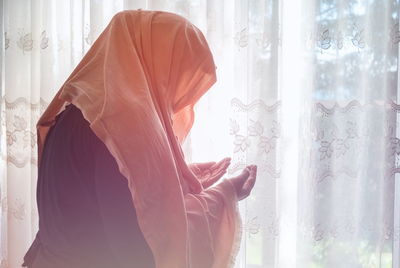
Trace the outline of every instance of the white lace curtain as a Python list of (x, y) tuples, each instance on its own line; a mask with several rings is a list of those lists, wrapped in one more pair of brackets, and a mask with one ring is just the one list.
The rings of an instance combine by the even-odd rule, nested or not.
[(399, 194), (400, 136), (397, 124), (400, 107), (398, 98), (399, 8), (398, 0), (189, 0), (71, 0), (67, 1), (35, 0), (3, 0), (1, 12), (2, 39), (1, 48), (1, 170), (1, 267), (20, 268), (23, 255), (37, 232), (37, 213), (35, 196), (37, 173), (35, 122), (68, 75), (115, 13), (125, 9), (146, 9), (171, 11), (185, 16), (204, 32), (214, 53), (219, 81), (196, 107), (196, 122), (184, 149), (189, 162), (214, 161), (230, 155), (233, 159), (228, 175), (232, 175), (247, 164), (254, 163), (259, 166), (259, 177), (252, 195), (240, 204), (243, 223), (243, 240), (236, 264), (237, 268), (399, 268), (400, 203), (396, 188)]

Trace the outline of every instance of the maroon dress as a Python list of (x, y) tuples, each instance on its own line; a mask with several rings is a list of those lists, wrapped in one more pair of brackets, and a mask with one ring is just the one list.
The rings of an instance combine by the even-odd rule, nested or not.
[(126, 180), (119, 171), (116, 162), (105, 146), (92, 131), (78, 108), (70, 104), (57, 118), (47, 137), (43, 152), (38, 176), (37, 193), (37, 202), (39, 214), (39, 230), (33, 243), (24, 258), (24, 266), (31, 268), (150, 268), (155, 268), (153, 256), (139, 228), (130, 192)]

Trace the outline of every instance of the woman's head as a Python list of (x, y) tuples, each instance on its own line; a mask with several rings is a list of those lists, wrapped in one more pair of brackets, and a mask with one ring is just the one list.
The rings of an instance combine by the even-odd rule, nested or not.
[[(108, 52), (118, 54), (112, 58), (119, 58), (119, 65), (120, 73), (126, 75), (126, 70), (132, 70), (131, 76), (137, 76), (143, 73), (150, 91), (158, 104), (165, 109), (172, 121), (175, 134), (182, 143), (194, 123), (194, 113), (193, 108), (198, 99), (216, 82), (215, 66), (212, 54), (205, 38), (199, 29), (183, 17), (169, 12), (132, 10), (117, 13), (101, 36), (96, 42), (101, 42), (102, 38), (106, 39), (112, 36), (117, 42), (118, 51)], [(127, 56), (121, 55), (122, 51), (126, 51)], [(132, 87), (136, 81), (132, 79)], [(135, 63), (135, 68), (130, 68)], [(139, 59), (140, 63), (134, 62)], [(126, 81), (131, 79), (125, 77)]]
[[(212, 55), (208, 46), (207, 42), (199, 29), (191, 23), (182, 17), (171, 13), (160, 13), (155, 16), (152, 24), (154, 30), (152, 33), (153, 38), (157, 40), (157, 36), (161, 39), (167, 39), (163, 42), (152, 42), (153, 46), (153, 54), (156, 59), (163, 56), (166, 46), (171, 52), (171, 59), (169, 68), (170, 72), (169, 77), (170, 78), (167, 89), (168, 92), (174, 92), (173, 107), (174, 113), (178, 112), (184, 107), (197, 101), (204, 93), (215, 81), (215, 67)], [(161, 75), (164, 70), (160, 69), (157, 73)], [(169, 34), (173, 41), (166, 37)]]

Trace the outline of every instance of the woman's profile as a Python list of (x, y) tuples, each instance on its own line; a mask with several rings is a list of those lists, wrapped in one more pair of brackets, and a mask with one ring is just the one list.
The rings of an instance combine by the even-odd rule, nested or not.
[(87, 268), (91, 267), (170, 268), (231, 268), (240, 241), (240, 220), (237, 209), (237, 202), (248, 196), (255, 183), (257, 168), (253, 165), (246, 167), (240, 175), (216, 183), (224, 174), (230, 162), (229, 157), (219, 162), (187, 165), (180, 146), (194, 123), (194, 105), (216, 81), (215, 66), (211, 52), (201, 31), (183, 17), (168, 12), (131, 10), (117, 13), (63, 85), (38, 122), (39, 172), (37, 190), (37, 199), (39, 214), (39, 230), (35, 240), (25, 256), (23, 265), (32, 268)]

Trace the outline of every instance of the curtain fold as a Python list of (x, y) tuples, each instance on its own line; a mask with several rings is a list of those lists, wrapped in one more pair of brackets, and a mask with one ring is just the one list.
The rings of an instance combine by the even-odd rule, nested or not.
[(239, 203), (244, 227), (241, 248), (236, 261), (236, 268), (332, 268), (388, 268), (399, 264), (399, 206), (400, 137), (398, 125), (399, 106), (398, 78), (400, 30), (399, 25), (399, 1), (319, 0), (219, 0), (128, 0), (102, 1), (2, 0), (1, 5), (1, 110), (0, 139), (1, 245), (1, 267), (18, 267), (37, 230), (37, 213), (35, 195), (37, 174), (36, 123), (39, 116), (67, 77), (116, 12), (126, 9), (146, 9), (170, 11), (185, 16), (203, 31), (213, 52), (217, 68), (218, 82), (197, 104), (195, 123), (184, 147), (188, 162), (212, 161), (231, 155), (232, 161), (227, 176), (232, 176), (248, 164), (257, 164), (259, 173), (257, 183), (251, 197)]

